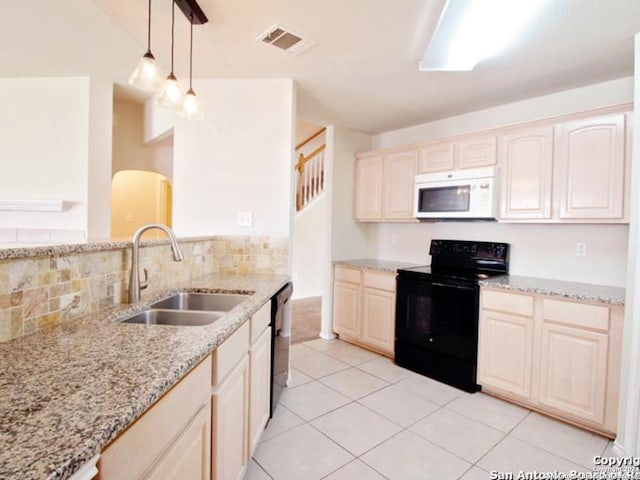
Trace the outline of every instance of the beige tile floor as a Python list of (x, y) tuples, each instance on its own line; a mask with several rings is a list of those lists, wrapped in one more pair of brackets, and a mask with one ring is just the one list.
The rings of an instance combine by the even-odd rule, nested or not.
[(481, 393), (469, 394), (396, 366), (390, 360), (341, 341), (318, 339), (292, 346), (292, 381), (265, 432), (246, 473), (244, 480), (413, 480), (464, 480), (489, 479), (491, 471), (512, 472), (527, 471), (550, 472), (591, 471), (593, 457), (604, 453), (610, 442), (606, 439)]

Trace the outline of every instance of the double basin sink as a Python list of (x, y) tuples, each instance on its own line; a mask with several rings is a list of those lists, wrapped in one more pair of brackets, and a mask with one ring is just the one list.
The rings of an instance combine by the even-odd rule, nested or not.
[(121, 321), (123, 323), (154, 325), (187, 326), (202, 326), (210, 324), (247, 299), (248, 295), (239, 294), (209, 293), (180, 293), (160, 301), (153, 303), (149, 309), (136, 314)]

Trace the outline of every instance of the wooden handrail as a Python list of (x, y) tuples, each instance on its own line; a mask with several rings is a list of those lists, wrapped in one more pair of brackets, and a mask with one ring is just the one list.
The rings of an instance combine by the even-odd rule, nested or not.
[(319, 147), (306, 157), (302, 154), (299, 155), (297, 164), (296, 165), (296, 170), (301, 171), (304, 165), (309, 161), (326, 149), (326, 144)]
[(311, 141), (316, 138), (324, 132), (326, 131), (326, 127), (323, 127), (323, 128), (313, 135), (299, 144), (295, 146), (295, 150), (297, 150)]

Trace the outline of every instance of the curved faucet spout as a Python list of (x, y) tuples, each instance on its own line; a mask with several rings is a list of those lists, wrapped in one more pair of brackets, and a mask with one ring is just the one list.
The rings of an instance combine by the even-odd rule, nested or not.
[(141, 227), (134, 233), (132, 241), (132, 252), (131, 273), (128, 292), (129, 299), (129, 303), (134, 303), (140, 300), (140, 291), (148, 287), (146, 271), (145, 269), (145, 282), (140, 282), (139, 265), (139, 246), (140, 238), (145, 231), (152, 229), (159, 229), (166, 233), (170, 240), (171, 244), (171, 249), (174, 261), (184, 261), (184, 255), (178, 243), (174, 233), (170, 228), (162, 224), (155, 223), (145, 225)]

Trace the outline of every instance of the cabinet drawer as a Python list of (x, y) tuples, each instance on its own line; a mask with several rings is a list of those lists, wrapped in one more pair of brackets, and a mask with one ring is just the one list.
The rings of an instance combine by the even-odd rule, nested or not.
[(212, 385), (217, 386), (240, 361), (247, 353), (249, 349), (250, 331), (250, 322), (246, 322), (233, 334), (213, 352), (212, 356), (213, 360)]
[(500, 311), (517, 315), (526, 316), (532, 316), (534, 311), (534, 300), (533, 296), (493, 291), (482, 289), (482, 309), (488, 309), (496, 311)]
[(396, 275), (392, 273), (384, 273), (365, 270), (363, 273), (363, 281), (364, 285), (370, 287), (388, 291), (395, 292), (396, 288)]
[(608, 332), (609, 328), (609, 319), (610, 309), (605, 306), (544, 299), (542, 308), (543, 310), (543, 319), (559, 323)]
[(250, 342), (252, 344), (258, 339), (263, 331), (269, 326), (271, 318), (271, 302), (269, 301), (255, 313), (253, 315), (250, 322), (251, 325)]
[(355, 283), (360, 283), (361, 279), (361, 273), (359, 269), (348, 268), (346, 267), (336, 266), (334, 272), (334, 279), (339, 281)]

